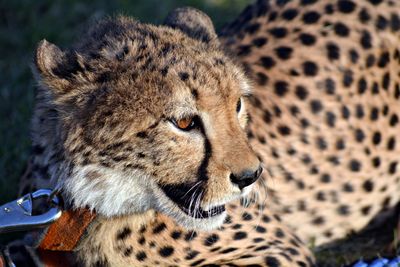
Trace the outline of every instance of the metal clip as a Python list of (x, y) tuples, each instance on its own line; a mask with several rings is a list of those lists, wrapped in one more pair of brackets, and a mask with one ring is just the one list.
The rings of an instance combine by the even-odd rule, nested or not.
[[(29, 229), (44, 227), (56, 221), (62, 214), (60, 200), (58, 196), (52, 193), (54, 191), (47, 189), (41, 189), (33, 193), (30, 193), (16, 200), (0, 206), (0, 234), (10, 232), (31, 230)], [(45, 197), (50, 199), (49, 200), (53, 206), (46, 212), (39, 215), (32, 215), (33, 203), (34, 200)]]

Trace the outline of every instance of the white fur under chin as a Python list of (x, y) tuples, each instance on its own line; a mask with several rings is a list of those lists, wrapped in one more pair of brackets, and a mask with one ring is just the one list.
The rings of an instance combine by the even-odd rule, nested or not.
[[(154, 200), (154, 195), (151, 184), (152, 179), (142, 172), (138, 170), (130, 173), (124, 173), (92, 165), (88, 165), (77, 170), (65, 181), (62, 186), (63, 190), (66, 194), (68, 200), (72, 200), (75, 207), (87, 207), (92, 210), (96, 210), (96, 212), (107, 217), (118, 216), (143, 212), (153, 208)], [(93, 179), (88, 177), (91, 171), (99, 173), (99, 177)]]
[(183, 227), (189, 230), (201, 230), (208, 231), (216, 229), (222, 225), (227, 215), (225, 211), (218, 215), (206, 218), (195, 218), (188, 215), (179, 208), (172, 200), (167, 197), (163, 191), (158, 187), (155, 192), (157, 202), (156, 206), (156, 210), (173, 218), (174, 218), (177, 223)]
[[(138, 213), (142, 213), (150, 209), (158, 211), (172, 218), (183, 227), (187, 229), (209, 231), (222, 226), (227, 214), (224, 212), (215, 216), (204, 218), (195, 218), (186, 214), (157, 186), (152, 178), (139, 170), (132, 171), (131, 173), (124, 173), (108, 169), (94, 165), (88, 165), (74, 171), (72, 176), (66, 179), (62, 186), (64, 192), (68, 200), (72, 200), (74, 207), (87, 207), (92, 210), (96, 210), (97, 213), (107, 217), (111, 217)], [(238, 196), (229, 198), (230, 201), (234, 199), (247, 195), (251, 190), (253, 186), (249, 186)], [(90, 178), (88, 174), (94, 171), (99, 174), (97, 178)], [(218, 203), (220, 206), (228, 202)], [(213, 202), (214, 206), (218, 205)]]

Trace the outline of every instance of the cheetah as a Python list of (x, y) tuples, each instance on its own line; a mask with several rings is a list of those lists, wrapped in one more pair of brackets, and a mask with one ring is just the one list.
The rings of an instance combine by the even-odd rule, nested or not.
[(78, 262), (84, 266), (124, 266), (128, 265), (195, 266), (207, 265), (244, 266), (314, 266), (314, 259), (305, 242), (319, 246), (369, 227), (376, 227), (396, 212), (400, 196), (400, 177), (397, 171), (399, 109), (396, 105), (400, 96), (398, 68), (400, 53), (397, 46), (400, 27), (400, 6), (396, 1), (370, 0), (315, 0), (277, 1), (258, 0), (217, 35), (208, 16), (191, 8), (176, 9), (161, 26), (143, 24), (124, 17), (106, 20), (95, 26), (71, 49), (63, 50), (43, 40), (37, 49), (34, 72), (39, 83), (36, 111), (33, 120), (33, 148), (32, 169), (22, 183), (22, 193), (43, 187), (57, 188), (72, 208), (87, 207), (99, 215), (90, 226), (75, 252)]

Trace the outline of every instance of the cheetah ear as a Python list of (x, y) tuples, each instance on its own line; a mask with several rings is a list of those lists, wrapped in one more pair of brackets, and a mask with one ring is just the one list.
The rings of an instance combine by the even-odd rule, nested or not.
[(70, 82), (67, 78), (67, 69), (69, 71), (72, 60), (68, 58), (67, 54), (55, 45), (46, 41), (47, 40), (42, 40), (37, 47), (35, 56), (34, 61), (35, 65), (33, 71), (38, 81), (44, 84), (55, 93), (61, 93), (67, 91), (70, 86)]
[(213, 42), (217, 41), (217, 35), (214, 27), (210, 17), (203, 12), (194, 8), (188, 7), (184, 7), (182, 8), (178, 8), (169, 13), (167, 17), (164, 22), (164, 25), (180, 30), (185, 33), (190, 37), (201, 41), (206, 43)]

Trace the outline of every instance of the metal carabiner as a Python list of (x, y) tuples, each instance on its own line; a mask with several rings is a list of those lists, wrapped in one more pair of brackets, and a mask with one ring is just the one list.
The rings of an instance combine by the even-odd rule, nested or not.
[[(29, 229), (44, 227), (51, 224), (59, 218), (60, 218), (62, 211), (60, 205), (61, 205), (59, 197), (52, 192), (54, 191), (47, 189), (41, 189), (35, 192), (27, 194), (16, 200), (0, 206), (0, 234), (10, 232), (31, 230)], [(49, 210), (39, 215), (32, 215), (33, 207), (33, 201), (44, 197), (48, 198), (52, 205)]]

